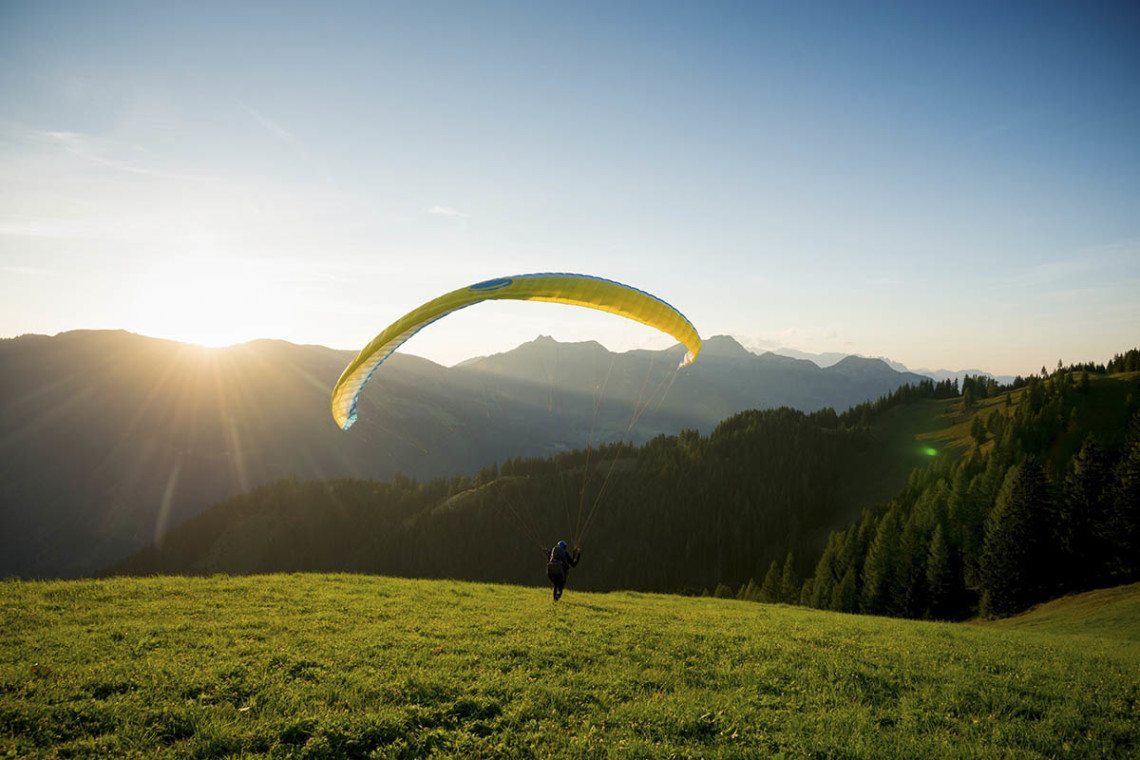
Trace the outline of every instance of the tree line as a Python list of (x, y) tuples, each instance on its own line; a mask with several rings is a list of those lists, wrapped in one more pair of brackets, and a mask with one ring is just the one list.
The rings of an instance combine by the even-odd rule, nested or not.
[[(1070, 367), (1023, 380), (1017, 390), (964, 382), (962, 407), (972, 405), (965, 391), (979, 387), (978, 396), (1002, 395), (1005, 400), (974, 416), (970, 432), (973, 448), (962, 459), (940, 459), (914, 471), (904, 491), (883, 506), (865, 510), (859, 521), (831, 534), (811, 576), (803, 583), (798, 602), (818, 608), (918, 618), (959, 619), (976, 613), (1005, 616), (1064, 593), (1136, 580), (1140, 575), (1140, 419), (1136, 412), (1135, 381), (1119, 393), (1090, 394), (1089, 367)], [(1109, 363), (1113, 367), (1137, 366), (1135, 349)]]

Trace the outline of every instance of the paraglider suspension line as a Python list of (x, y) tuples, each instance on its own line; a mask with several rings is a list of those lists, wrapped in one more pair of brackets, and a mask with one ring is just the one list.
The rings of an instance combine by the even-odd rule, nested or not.
[(612, 353), (610, 363), (601, 387), (595, 386), (593, 411), (590, 430), (588, 436), (586, 455), (584, 468), (580, 490), (578, 508), (571, 538), (576, 545), (580, 545), (580, 537), (582, 530), (582, 522), (585, 499), (585, 493), (590, 474), (590, 462), (592, 451), (593, 438), (600, 409), (617, 355)]
[[(660, 393), (656, 408), (659, 409), (670, 389), (680, 369), (679, 365), (673, 371), (663, 376), (647, 399), (644, 399), (644, 391), (653, 367), (652, 359), (648, 371), (629, 423), (626, 430), (627, 435), (631, 434), (634, 428)], [(586, 520), (577, 539), (577, 545), (581, 546), (590, 528), (617, 464), (622, 444), (618, 444), (615, 448), (607, 473), (587, 515)], [(583, 485), (584, 490), (588, 471), (584, 476)]]

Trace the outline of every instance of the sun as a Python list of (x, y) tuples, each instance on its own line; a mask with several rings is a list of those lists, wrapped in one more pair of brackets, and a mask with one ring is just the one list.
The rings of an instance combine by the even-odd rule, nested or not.
[(227, 259), (215, 256), (174, 258), (160, 261), (142, 277), (135, 293), (131, 311), (131, 329), (143, 334), (211, 347), (227, 346), (257, 338), (278, 337), (285, 331), (280, 317), (289, 312), (287, 300), (269, 278), (265, 267), (253, 261)]

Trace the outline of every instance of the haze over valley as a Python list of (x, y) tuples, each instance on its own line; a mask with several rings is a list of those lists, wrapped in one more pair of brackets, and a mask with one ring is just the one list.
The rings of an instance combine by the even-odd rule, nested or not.
[(0, 445), (0, 575), (49, 576), (95, 573), (215, 502), (255, 486), (281, 478), (318, 479), (348, 477), (386, 479), (398, 473), (423, 479), (472, 472), (510, 457), (544, 456), (617, 439), (636, 443), (689, 428), (710, 432), (721, 420), (745, 409), (789, 406), (810, 412), (828, 406), (840, 411), (922, 378), (893, 370), (881, 361), (851, 357), (826, 368), (773, 354), (754, 355), (726, 336), (709, 338), (698, 364), (677, 372), (683, 349), (612, 353), (596, 342), (565, 344), (543, 336), (505, 353), (472, 359), (450, 368), (401, 352), (388, 361), (362, 397), (359, 423), (346, 433), (337, 428), (328, 412), (328, 392), (353, 352), (259, 340), (225, 349), (211, 349), (114, 331), (79, 331), (55, 336), (28, 336), (0, 341), (0, 414), (7, 431)]

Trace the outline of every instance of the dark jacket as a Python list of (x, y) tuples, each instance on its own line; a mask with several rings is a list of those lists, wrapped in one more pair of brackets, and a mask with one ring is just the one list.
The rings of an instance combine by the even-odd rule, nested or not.
[(571, 552), (556, 545), (551, 551), (549, 555), (548, 563), (552, 564), (556, 563), (562, 566), (564, 573), (568, 573), (569, 568), (577, 566), (579, 559), (579, 553)]

